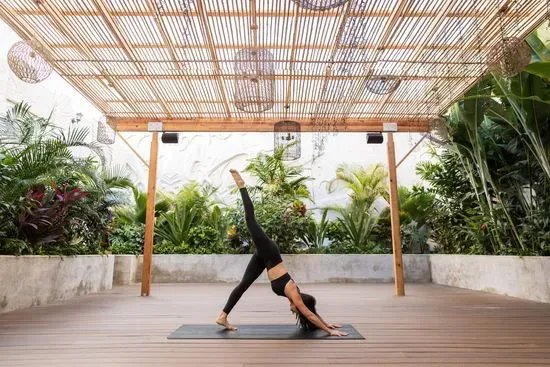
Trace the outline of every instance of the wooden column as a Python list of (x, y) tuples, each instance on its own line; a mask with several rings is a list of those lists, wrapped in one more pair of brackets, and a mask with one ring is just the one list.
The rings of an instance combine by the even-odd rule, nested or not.
[(149, 296), (150, 292), (151, 274), (153, 247), (153, 243), (155, 219), (155, 214), (156, 182), (157, 169), (158, 151), (158, 133), (153, 131), (150, 152), (147, 199), (146, 217), (143, 260), (141, 292), (141, 296)]
[(387, 134), (388, 138), (387, 146), (388, 156), (389, 181), (391, 220), (392, 242), (393, 247), (394, 267), (394, 273), (396, 293), (399, 296), (405, 296), (403, 271), (402, 254), (400, 232), (399, 205), (396, 168), (395, 151), (394, 141), (392, 131)]

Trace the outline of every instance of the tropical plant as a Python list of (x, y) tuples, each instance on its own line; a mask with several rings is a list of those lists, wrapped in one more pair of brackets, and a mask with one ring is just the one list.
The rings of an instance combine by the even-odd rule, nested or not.
[[(115, 219), (116, 223), (120, 225), (131, 224), (137, 225), (138, 224), (145, 224), (147, 205), (147, 193), (132, 185), (133, 201), (133, 206), (125, 206), (117, 208)], [(155, 206), (155, 217), (158, 217), (162, 214), (167, 212), (172, 206), (172, 200), (165, 194), (159, 191), (157, 194)]]
[(201, 222), (202, 211), (203, 207), (199, 206), (189, 202), (179, 201), (175, 206), (174, 210), (162, 214), (159, 219), (156, 226), (155, 233), (156, 237), (161, 241), (166, 241), (175, 245), (188, 244), (190, 230)]
[(350, 191), (349, 196), (351, 200), (350, 209), (354, 211), (362, 212), (370, 210), (373, 203), (379, 196), (387, 197), (387, 174), (384, 168), (380, 163), (366, 168), (359, 166), (353, 166), (345, 164), (341, 164), (336, 171), (336, 177), (328, 183), (328, 192), (334, 192), (338, 184), (342, 184)]
[(209, 185), (200, 185), (195, 182), (190, 182), (181, 189), (174, 201), (174, 209), (161, 214), (157, 222), (155, 231), (157, 240), (160, 243), (164, 242), (172, 245), (181, 247), (190, 246), (209, 248), (216, 244), (222, 243), (226, 238), (226, 234), (228, 226), (228, 221), (227, 214), (222, 213), (220, 206), (221, 204), (213, 199), (217, 189)]
[[(299, 242), (301, 237), (306, 231), (311, 219), (311, 214), (305, 209), (305, 205), (301, 202), (288, 202), (288, 199), (278, 196), (269, 196), (265, 195), (260, 199), (252, 194), (255, 210), (255, 216), (265, 232), (270, 238), (276, 242), (282, 253), (296, 253), (299, 248)], [(246, 243), (253, 246), (253, 242), (248, 231), (245, 221), (242, 205), (239, 199), (235, 208), (231, 210), (230, 214), (235, 230), (231, 235), (234, 240), (237, 238), (239, 243)]]
[(249, 173), (256, 177), (258, 184), (248, 186), (253, 191), (259, 191), (267, 195), (280, 196), (292, 199), (310, 199), (310, 193), (305, 184), (309, 177), (302, 175), (304, 169), (300, 166), (292, 166), (285, 163), (283, 159), (285, 147), (277, 148), (272, 154), (261, 153), (251, 159), (244, 171)]
[(117, 225), (110, 234), (110, 251), (114, 254), (129, 254), (138, 255), (143, 253), (144, 243), (144, 225), (140, 223), (138, 224), (127, 224)]
[[(401, 242), (403, 252), (411, 252), (415, 253), (428, 251), (427, 242), (431, 233), (431, 227), (429, 221), (433, 214), (435, 195), (423, 187), (416, 185), (409, 189), (404, 186), (399, 186), (398, 191), (399, 213), (401, 229)], [(378, 222), (376, 227), (373, 231), (373, 240), (387, 248), (392, 248), (391, 219), (389, 208), (386, 208), (380, 213)]]
[(431, 221), (434, 230), (433, 235), (444, 251), (453, 252), (510, 254), (540, 254), (549, 252), (543, 244), (542, 249), (532, 233), (537, 233), (544, 239), (549, 228), (545, 222), (537, 219), (548, 212), (548, 198), (550, 182), (549, 154), (550, 150), (550, 88), (549, 83), (534, 75), (522, 73), (516, 77), (509, 79), (490, 77), (481, 82), (451, 109), (448, 120), (451, 140), (447, 147), (438, 157), (438, 162), (420, 167), (420, 172), (429, 183), (437, 196), (437, 208)]
[[(373, 204), (378, 197), (387, 196), (387, 175), (383, 166), (379, 164), (366, 168), (359, 166), (352, 166), (345, 164), (341, 164), (336, 171), (336, 177), (328, 183), (328, 192), (334, 192), (338, 185), (343, 185), (349, 192), (350, 201), (346, 207), (338, 206), (333, 206), (326, 208), (337, 213), (338, 232), (333, 232), (341, 238), (331, 240), (331, 246), (347, 246), (349, 251), (355, 251), (353, 249), (365, 248), (365, 246), (371, 247), (373, 234), (377, 226), (378, 219), (378, 215), (373, 209)], [(328, 226), (329, 237), (332, 232)]]
[(357, 213), (345, 209), (340, 212), (341, 216), (336, 219), (340, 222), (346, 233), (346, 241), (356, 247), (359, 247), (366, 243), (370, 242), (372, 233), (377, 223), (378, 217), (377, 215), (367, 211), (363, 212), (357, 212)]
[[(64, 131), (53, 124), (49, 118), (44, 119), (31, 114), (29, 105), (21, 103), (16, 105), (0, 118), (0, 204), (0, 252), (8, 254), (55, 254), (96, 253), (100, 251), (99, 243), (104, 239), (110, 216), (110, 208), (118, 203), (116, 190), (129, 184), (127, 177), (103, 169), (101, 164), (104, 160), (103, 149), (98, 144), (89, 141), (89, 130), (85, 128), (74, 128)], [(84, 156), (82, 148), (88, 149), (89, 156)], [(74, 148), (80, 149), (77, 155)]]
[(302, 233), (300, 237), (308, 247), (310, 249), (318, 249), (322, 247), (328, 235), (329, 225), (330, 223), (327, 219), (328, 209), (323, 209), (319, 222), (316, 221), (314, 217), (311, 217), (309, 222), (307, 225), (306, 230)]

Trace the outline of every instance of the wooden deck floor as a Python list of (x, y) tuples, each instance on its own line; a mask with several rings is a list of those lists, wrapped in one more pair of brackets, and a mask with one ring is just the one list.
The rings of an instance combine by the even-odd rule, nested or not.
[[(352, 323), (367, 339), (354, 341), (332, 340), (280, 341), (252, 340), (166, 340), (167, 335), (183, 323), (210, 323), (216, 317), (232, 286), (228, 284), (153, 284), (152, 297), (139, 297), (139, 286), (118, 287), (109, 292), (79, 297), (64, 303), (33, 308), (0, 315), (0, 366), (7, 366), (206, 366), (375, 366), (550, 366), (550, 305), (435, 285), (406, 285), (407, 297), (395, 298), (391, 284), (329, 284), (301, 285), (302, 290), (317, 295), (321, 315), (329, 322)], [(267, 285), (258, 284), (252, 287), (233, 311), (231, 320), (236, 323), (293, 323), (285, 298), (274, 296)]]

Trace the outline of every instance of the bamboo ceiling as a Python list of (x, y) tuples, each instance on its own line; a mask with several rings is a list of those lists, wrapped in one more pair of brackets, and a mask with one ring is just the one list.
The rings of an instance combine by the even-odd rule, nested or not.
[[(496, 0), (352, 0), (334, 10), (318, 11), (304, 9), (289, 0), (1, 0), (0, 15), (24, 40), (32, 40), (57, 72), (79, 90), (122, 130), (141, 129), (146, 121), (168, 121), (173, 129), (194, 123), (220, 130), (228, 124), (248, 126), (242, 130), (283, 119), (294, 119), (313, 126), (320, 120), (368, 130), (382, 121), (397, 121), (401, 129), (422, 131), (426, 129), (426, 121), (437, 115), (447, 107), (482, 75), (486, 51), (500, 40), (502, 24), (506, 36), (524, 37), (544, 19), (547, 2), (540, 0), (507, 1)], [(238, 110), (234, 103), (235, 81), (234, 56), (241, 49), (267, 49), (273, 54), (275, 101), (273, 108), (261, 113), (249, 113)], [(386, 74), (402, 80), (395, 92), (384, 95), (373, 94), (365, 88), (366, 79)], [(509, 9), (503, 17), (498, 15), (503, 5)]]

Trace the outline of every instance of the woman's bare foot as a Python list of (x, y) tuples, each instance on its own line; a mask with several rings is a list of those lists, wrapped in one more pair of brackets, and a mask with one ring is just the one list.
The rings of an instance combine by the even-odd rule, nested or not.
[(230, 172), (233, 177), (238, 188), (243, 188), (245, 187), (245, 183), (240, 174), (237, 170), (233, 169), (230, 169)]
[(237, 330), (237, 327), (233, 325), (230, 324), (227, 319), (227, 316), (224, 316), (220, 315), (216, 321), (217, 324), (224, 327), (227, 330)]

